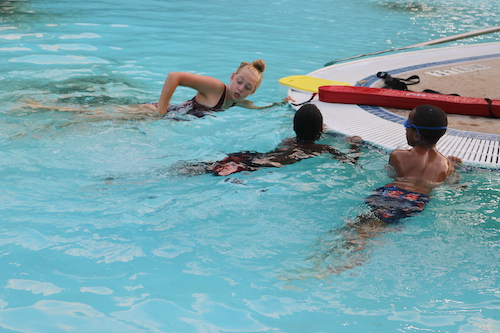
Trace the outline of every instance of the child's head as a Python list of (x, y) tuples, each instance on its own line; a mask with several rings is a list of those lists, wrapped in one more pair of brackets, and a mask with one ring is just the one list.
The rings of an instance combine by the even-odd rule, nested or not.
[(293, 124), (293, 128), (297, 136), (297, 141), (313, 142), (320, 139), (323, 129), (323, 118), (321, 113), (315, 104), (305, 104), (298, 109), (294, 117)]
[(447, 127), (447, 117), (445, 112), (441, 109), (435, 106), (429, 105), (420, 105), (411, 111), (408, 118), (407, 122), (404, 127), (411, 128), (417, 132), (420, 144), (436, 144), (439, 139), (445, 134)]

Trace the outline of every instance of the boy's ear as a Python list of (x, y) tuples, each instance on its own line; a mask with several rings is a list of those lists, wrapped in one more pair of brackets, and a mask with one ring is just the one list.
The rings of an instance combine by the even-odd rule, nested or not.
[(417, 130), (412, 128), (412, 129), (409, 130), (407, 134), (409, 138), (411, 141), (412, 142), (418, 143), (419, 141), (419, 136)]

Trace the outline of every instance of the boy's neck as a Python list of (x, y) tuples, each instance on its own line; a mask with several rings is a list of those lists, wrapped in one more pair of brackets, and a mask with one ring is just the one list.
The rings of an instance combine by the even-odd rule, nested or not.
[(426, 150), (436, 150), (436, 145), (434, 144), (418, 144), (414, 146), (413, 145), (413, 149)]

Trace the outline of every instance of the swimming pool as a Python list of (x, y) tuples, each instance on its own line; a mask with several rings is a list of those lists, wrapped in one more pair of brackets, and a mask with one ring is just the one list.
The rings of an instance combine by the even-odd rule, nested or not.
[[(0, 122), (2, 189), (0, 240), (0, 332), (405, 332), (494, 332), (500, 328), (499, 249), (499, 173), (476, 168), (462, 173), (461, 186), (438, 188), (428, 208), (403, 226), (374, 240), (365, 255), (357, 257), (341, 251), (330, 251), (340, 240), (334, 231), (355, 217), (366, 194), (390, 180), (382, 170), (387, 160), (387, 151), (365, 146), (358, 166), (343, 164), (324, 155), (286, 167), (224, 177), (179, 175), (175, 168), (177, 161), (209, 161), (240, 150), (269, 151), (291, 134), (292, 110), (282, 106), (261, 112), (236, 108), (191, 122), (176, 122), (146, 118), (127, 119), (97, 117), (91, 113), (74, 113), (24, 108), (24, 99), (37, 100), (46, 104), (102, 106), (156, 100), (168, 71), (183, 70), (214, 76), (226, 82), (240, 62), (263, 58), (268, 64), (263, 84), (251, 99), (262, 105), (281, 100), (287, 91), (276, 84), (279, 77), (308, 73), (333, 59), (406, 45), (496, 24), (496, 1), (307, 1), (253, 1), (242, 4), (226, 1), (147, 1), (107, 1), (47, 1), (0, 2), (1, 73)], [(340, 136), (330, 135), (323, 141), (345, 151), (348, 147)], [(330, 271), (357, 258), (365, 261), (337, 275)], [(173, 100), (178, 103), (193, 96), (191, 91), (180, 89)], [(459, 42), (472, 43), (496, 39), (495, 33)]]

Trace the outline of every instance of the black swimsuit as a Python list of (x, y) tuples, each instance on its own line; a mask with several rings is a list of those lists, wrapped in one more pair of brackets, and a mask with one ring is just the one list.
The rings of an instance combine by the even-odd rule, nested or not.
[[(167, 118), (173, 116), (168, 114), (172, 111), (175, 111), (182, 115), (191, 115), (199, 118), (204, 117), (207, 113), (224, 111), (222, 107), (225, 101), (227, 88), (225, 85), (223, 93), (219, 100), (215, 106), (211, 107), (201, 104), (196, 101), (196, 96), (189, 100), (178, 105), (174, 105), (170, 104), (167, 109)], [(234, 102), (230, 107), (237, 105)], [(159, 103), (151, 103), (156, 106)]]
[[(192, 115), (193, 115), (197, 117), (203, 117), (206, 113), (211, 112), (219, 112), (224, 111), (222, 107), (225, 101), (227, 87), (225, 85), (225, 87), (224, 91), (217, 104), (213, 107), (209, 107), (205, 105), (201, 104), (196, 101), (196, 97), (194, 97), (189, 101), (187, 101), (192, 103), (192, 108), (186, 113)], [(236, 103), (232, 103), (231, 107), (235, 105), (236, 105)]]

